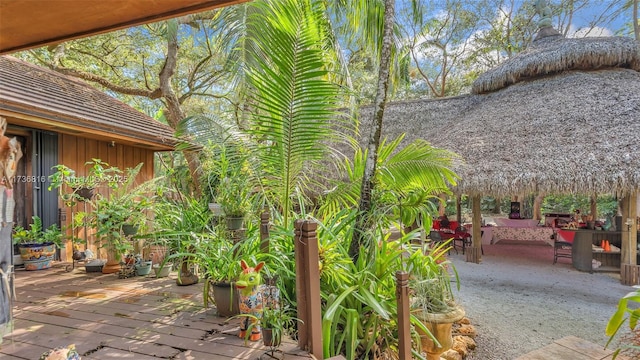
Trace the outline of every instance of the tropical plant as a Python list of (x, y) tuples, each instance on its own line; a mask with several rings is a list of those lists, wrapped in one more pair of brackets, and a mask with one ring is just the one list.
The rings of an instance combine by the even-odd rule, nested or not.
[(92, 190), (100, 186), (107, 186), (111, 188), (115, 187), (123, 178), (122, 173), (117, 167), (112, 167), (107, 163), (95, 158), (85, 163), (88, 168), (85, 172), (85, 175), (78, 175), (76, 171), (63, 164), (59, 164), (52, 167), (55, 171), (49, 177), (50, 183), (47, 190), (51, 191), (57, 189), (62, 200), (68, 206), (73, 206), (79, 201), (86, 201), (84, 190)]
[(410, 287), (412, 290), (411, 299), (413, 309), (425, 313), (445, 313), (457, 307), (452, 289), (451, 282), (453, 276), (459, 291), (459, 278), (453, 263), (446, 259), (446, 254), (450, 249), (451, 245), (449, 241), (435, 244), (431, 247), (415, 251), (407, 258), (407, 269), (411, 275), (411, 280)]
[[(141, 162), (134, 168), (128, 168), (118, 180), (107, 183), (111, 190), (107, 195), (96, 194), (94, 199), (85, 200), (90, 206), (89, 211), (79, 213), (73, 220), (83, 224), (87, 223), (96, 230), (97, 245), (112, 251), (118, 256), (123, 255), (133, 250), (133, 243), (125, 235), (122, 230), (123, 225), (131, 225), (135, 227), (145, 227), (147, 218), (147, 214), (151, 209), (156, 189), (157, 178), (139, 184), (135, 181), (143, 165)], [(117, 167), (110, 167), (109, 172), (118, 174), (122, 173)]]
[(294, 316), (295, 310), (290, 308), (289, 306), (278, 306), (276, 307), (265, 307), (260, 317), (260, 326), (264, 329), (269, 329), (271, 332), (271, 344), (268, 346), (278, 347), (281, 343), (282, 337), (287, 334), (294, 328), (295, 330), (296, 322), (300, 320)]
[[(439, 194), (449, 192), (448, 186), (456, 183), (457, 177), (450, 167), (456, 155), (446, 150), (433, 148), (429, 143), (419, 140), (400, 148), (404, 134), (390, 141), (383, 140), (378, 151), (376, 177), (377, 184), (371, 200), (376, 209), (376, 218), (371, 220), (376, 223), (381, 221), (388, 225), (393, 221), (399, 221), (410, 226), (416, 219), (421, 218), (421, 223), (426, 225), (434, 211), (437, 203), (432, 201)], [(360, 193), (360, 186), (365, 165), (366, 151), (356, 150), (353, 161), (345, 160), (343, 166), (344, 171), (348, 176), (348, 182), (335, 182), (335, 187), (322, 198), (322, 205), (319, 211), (319, 217), (323, 218), (331, 214), (337, 213), (340, 208), (352, 208), (356, 206)]]
[(48, 228), (43, 229), (42, 221), (40, 217), (36, 216), (32, 216), (32, 221), (27, 230), (21, 226), (16, 226), (12, 236), (14, 244), (22, 245), (29, 244), (42, 244), (51, 243), (61, 246), (62, 240), (62, 233), (57, 224), (51, 224)]
[[(640, 319), (640, 307), (637, 306), (640, 302), (640, 285), (635, 285), (636, 290), (628, 293), (619, 300), (617, 309), (608, 322), (605, 331), (606, 335), (610, 337), (604, 348), (608, 347), (617, 335), (625, 322), (628, 322), (629, 328), (632, 332), (638, 331), (638, 322)], [(624, 344), (614, 352), (613, 359), (614, 359), (622, 352), (627, 351), (635, 351), (636, 354), (640, 352), (640, 345), (637, 343)], [(629, 306), (630, 302), (635, 303), (636, 306)]]

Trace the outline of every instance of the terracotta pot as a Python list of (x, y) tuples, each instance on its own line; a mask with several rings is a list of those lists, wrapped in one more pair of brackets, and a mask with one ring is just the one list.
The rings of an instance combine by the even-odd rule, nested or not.
[(116, 254), (114, 250), (108, 248), (107, 251), (107, 260), (102, 269), (102, 273), (105, 274), (109, 274), (119, 272), (121, 267), (120, 264), (121, 259), (121, 255), (117, 254)]
[(440, 360), (440, 355), (451, 348), (453, 344), (452, 333), (452, 327), (453, 323), (463, 318), (465, 313), (461, 307), (457, 307), (448, 313), (425, 314), (421, 311), (415, 313), (415, 316), (420, 319), (440, 345), (433, 341), (431, 337), (420, 329), (417, 328), (421, 341), (422, 349), (427, 355), (427, 360)]

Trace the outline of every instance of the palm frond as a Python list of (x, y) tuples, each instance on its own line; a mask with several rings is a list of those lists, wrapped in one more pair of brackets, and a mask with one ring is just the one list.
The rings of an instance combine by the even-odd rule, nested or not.
[(261, 148), (257, 153), (262, 164), (265, 187), (273, 189), (273, 193), (277, 198), (275, 202), (281, 205), (285, 213), (284, 223), (286, 227), (287, 215), (291, 208), (291, 196), (295, 188), (304, 188), (304, 179), (308, 176), (306, 163), (322, 159), (328, 150), (323, 142), (334, 135), (329, 123), (335, 116), (338, 87), (328, 80), (328, 72), (325, 65), (325, 52), (321, 45), (319, 26), (323, 20), (318, 18), (322, 14), (313, 11), (309, 1), (286, 0), (278, 2), (268, 1), (253, 3), (259, 9), (249, 20), (249, 24), (260, 31), (250, 35), (255, 45), (253, 56), (258, 66), (247, 69), (249, 84), (249, 98), (253, 108), (251, 133)]

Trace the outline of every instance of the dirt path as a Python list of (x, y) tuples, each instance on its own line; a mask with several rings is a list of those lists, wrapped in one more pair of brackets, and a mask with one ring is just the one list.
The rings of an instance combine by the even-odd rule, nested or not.
[(614, 311), (618, 301), (623, 295), (633, 290), (630, 286), (620, 285), (619, 274), (579, 272), (572, 267), (569, 259), (559, 259), (559, 263), (553, 265), (553, 249), (547, 245), (515, 245), (498, 244), (485, 246), (482, 264), (466, 263), (462, 254), (452, 253), (451, 257), (460, 276), (461, 289), (457, 294), (457, 299), (464, 307), (468, 316), (479, 332), (477, 339), (478, 349), (466, 359), (489, 360), (494, 359), (509, 360), (546, 345), (570, 334), (604, 346), (608, 339), (604, 333), (607, 321)]

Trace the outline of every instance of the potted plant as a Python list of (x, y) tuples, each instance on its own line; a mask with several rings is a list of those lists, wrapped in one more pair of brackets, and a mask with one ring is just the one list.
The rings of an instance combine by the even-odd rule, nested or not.
[(227, 228), (230, 230), (236, 230), (241, 228), (246, 214), (250, 208), (250, 204), (248, 182), (245, 176), (239, 174), (236, 176), (231, 175), (222, 179), (218, 187), (217, 200), (221, 207), (222, 211), (226, 217)]
[(292, 315), (293, 312), (291, 308), (287, 307), (271, 307), (267, 306), (263, 310), (260, 320), (261, 331), (264, 345), (273, 348), (280, 346), (283, 337), (289, 330), (294, 328), (298, 319)]
[(151, 273), (152, 267), (153, 264), (151, 260), (142, 260), (140, 261), (134, 265), (137, 277), (138, 276), (145, 276)]
[(450, 241), (438, 243), (426, 251), (419, 249), (411, 256), (408, 262), (411, 275), (410, 285), (411, 289), (411, 305), (412, 321), (416, 328), (421, 340), (422, 351), (426, 352), (428, 360), (440, 360), (440, 354), (451, 348), (452, 344), (452, 324), (464, 317), (465, 312), (455, 301), (451, 285), (451, 278), (454, 277), (459, 288), (458, 275), (452, 263), (446, 259), (446, 254), (450, 248)]
[(203, 305), (207, 309), (211, 303), (215, 303), (218, 316), (227, 317), (239, 314), (238, 293), (234, 283), (241, 271), (240, 260), (243, 256), (251, 256), (243, 250), (243, 242), (233, 243), (225, 237), (220, 229), (214, 229), (212, 233), (192, 233), (191, 244), (185, 246), (185, 251), (173, 253), (168, 257), (169, 260), (177, 259), (195, 266), (199, 271), (198, 275), (204, 280), (203, 293)]
[(32, 216), (32, 222), (28, 229), (18, 226), (14, 228), (13, 239), (14, 243), (18, 245), (21, 257), (24, 262), (25, 270), (38, 270), (50, 268), (56, 250), (56, 246), (60, 246), (62, 239), (62, 233), (57, 224), (53, 224), (47, 228), (43, 230), (41, 219), (37, 216)]
[(118, 168), (109, 166), (109, 164), (100, 160), (95, 158), (85, 164), (88, 168), (85, 175), (77, 175), (77, 172), (63, 164), (59, 164), (52, 167), (55, 171), (49, 177), (50, 185), (49, 183), (48, 190), (58, 189), (60, 197), (67, 206), (74, 206), (77, 202), (89, 200), (94, 197), (94, 189), (103, 184), (105, 184), (110, 187), (114, 187), (121, 178), (121, 172)]
[[(107, 263), (103, 268), (103, 273), (110, 273), (119, 271), (119, 264), (122, 256), (134, 250), (131, 234), (126, 232), (126, 225), (131, 225), (135, 230), (146, 225), (147, 211), (151, 209), (153, 197), (149, 195), (155, 188), (156, 178), (138, 185), (134, 182), (142, 166), (142, 163), (137, 166), (126, 170), (125, 175), (121, 176), (117, 182), (109, 183), (111, 190), (107, 195), (96, 194), (94, 198), (86, 201), (90, 206), (90, 211), (81, 213), (74, 220), (84, 223), (86, 222), (95, 229), (96, 245), (107, 250)], [(111, 173), (122, 173), (118, 168), (112, 168)]]

